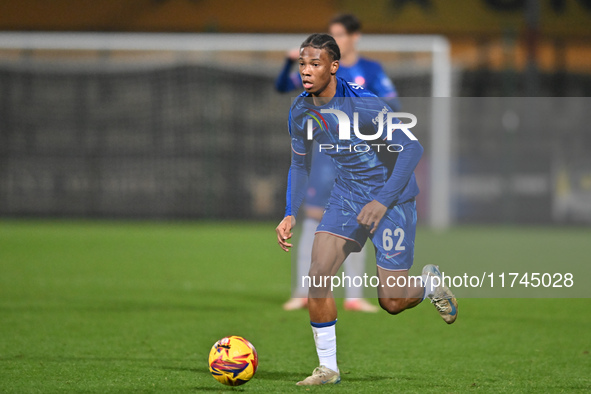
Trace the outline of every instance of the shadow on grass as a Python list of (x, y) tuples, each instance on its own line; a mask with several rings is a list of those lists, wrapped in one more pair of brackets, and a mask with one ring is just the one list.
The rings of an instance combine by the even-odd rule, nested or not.
[[(246, 391), (241, 387), (225, 386), (219, 383), (217, 383), (212, 379), (212, 385), (192, 387), (191, 390), (197, 391), (199, 392), (203, 391), (220, 392), (241, 392)], [(209, 371), (203, 368), (172, 367), (168, 366), (164, 366), (159, 369), (173, 371), (177, 371), (195, 373), (203, 375), (210, 375)], [(258, 377), (258, 372), (256, 376)]]
[[(260, 370), (255, 374), (255, 378), (259, 380), (284, 381), (293, 381), (295, 382), (301, 380), (307, 376), (306, 372), (288, 372), (270, 371)], [(188, 372), (209, 375), (210, 373), (207, 369), (203, 368), (175, 367), (168, 366), (158, 367), (165, 370)]]
[(359, 377), (349, 377), (345, 375), (341, 377), (343, 381), (352, 382), (371, 382), (388, 380), (392, 380), (396, 379), (391, 376), (382, 376), (370, 375)]
[(294, 383), (298, 381), (303, 380), (310, 373), (302, 372), (287, 372), (271, 371), (267, 371), (261, 370), (263, 371), (257, 371), (256, 376), (255, 374), (256, 379), (265, 380), (288, 382), (293, 381)]
[[(255, 379), (260, 380), (264, 380), (284, 382), (296, 382), (301, 380), (307, 376), (306, 372), (287, 372), (273, 371), (259, 370), (255, 375)], [(187, 372), (196, 373), (204, 375), (209, 375), (210, 373), (207, 369), (201, 368), (175, 367), (164, 366), (159, 368), (161, 369), (175, 371)]]
[(207, 369), (203, 368), (197, 368), (179, 367), (161, 366), (163, 367), (159, 367), (159, 369), (175, 371), (188, 372), (194, 373), (205, 374), (209, 375), (210, 373)]
[(194, 390), (199, 392), (204, 391), (219, 392), (217, 393), (224, 392), (242, 392), (246, 391), (241, 387), (223, 386), (219, 385), (222, 386), (218, 388), (205, 386), (198, 386), (193, 388)]
[[(296, 372), (272, 371), (266, 370), (259, 370), (255, 375), (256, 380), (263, 380), (283, 382), (296, 382), (302, 380), (309, 375), (309, 372), (304, 371)], [(381, 376), (371, 375), (359, 377), (351, 377), (347, 374), (342, 375), (343, 380), (351, 382), (366, 382), (373, 381), (392, 380), (396, 378), (390, 376)], [(205, 375), (209, 375), (210, 373), (207, 369), (202, 368), (176, 367), (165, 366), (159, 367), (160, 369), (196, 373)], [(400, 379), (415, 380), (411, 378), (399, 377)]]

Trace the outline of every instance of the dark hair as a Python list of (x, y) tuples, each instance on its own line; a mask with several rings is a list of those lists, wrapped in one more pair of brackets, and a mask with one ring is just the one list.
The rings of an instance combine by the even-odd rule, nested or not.
[(311, 35), (301, 44), (300, 49), (307, 47), (326, 50), (327, 54), (331, 57), (332, 61), (339, 60), (341, 56), (339, 47), (333, 37), (327, 34), (323, 33), (316, 33)]
[(351, 14), (339, 14), (330, 21), (329, 25), (338, 24), (343, 25), (348, 34), (356, 33), (360, 31), (362, 26), (360, 21), (355, 15)]

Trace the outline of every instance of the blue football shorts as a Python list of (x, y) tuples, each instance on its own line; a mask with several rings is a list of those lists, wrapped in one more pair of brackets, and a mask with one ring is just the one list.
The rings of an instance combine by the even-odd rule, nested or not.
[(376, 261), (378, 266), (384, 269), (393, 271), (410, 269), (413, 263), (417, 216), (416, 209), (416, 203), (414, 199), (396, 205), (387, 210), (373, 235), (357, 223), (357, 216), (361, 210), (369, 201), (360, 202), (345, 198), (341, 193), (332, 193), (317, 232), (329, 233), (339, 237), (353, 241), (359, 245), (358, 251), (362, 248), (369, 237), (376, 248)]

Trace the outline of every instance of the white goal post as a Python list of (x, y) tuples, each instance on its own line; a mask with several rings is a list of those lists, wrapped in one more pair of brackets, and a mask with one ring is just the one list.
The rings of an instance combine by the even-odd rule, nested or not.
[[(205, 51), (284, 51), (290, 48), (299, 46), (306, 36), (301, 34), (219, 34), (197, 33), (96, 33), (74, 32), (0, 32), (0, 50), (69, 50), (124, 51), (175, 51), (182, 52)], [(429, 222), (430, 228), (441, 229), (446, 228), (452, 223), (450, 187), (452, 180), (451, 164), (452, 158), (449, 100), (432, 100), (431, 149), (429, 155), (430, 161)], [(446, 38), (432, 35), (375, 35), (365, 34), (360, 42), (359, 47), (360, 51), (377, 52), (423, 52), (431, 55), (432, 78), (431, 85), (431, 97), (452, 97), (450, 46)]]

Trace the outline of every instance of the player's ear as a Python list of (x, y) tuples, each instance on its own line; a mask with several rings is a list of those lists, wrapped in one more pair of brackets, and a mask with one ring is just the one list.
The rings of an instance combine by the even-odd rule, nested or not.
[(331, 74), (334, 75), (335, 75), (339, 67), (339, 62), (340, 61), (336, 60), (332, 62), (331, 67)]

